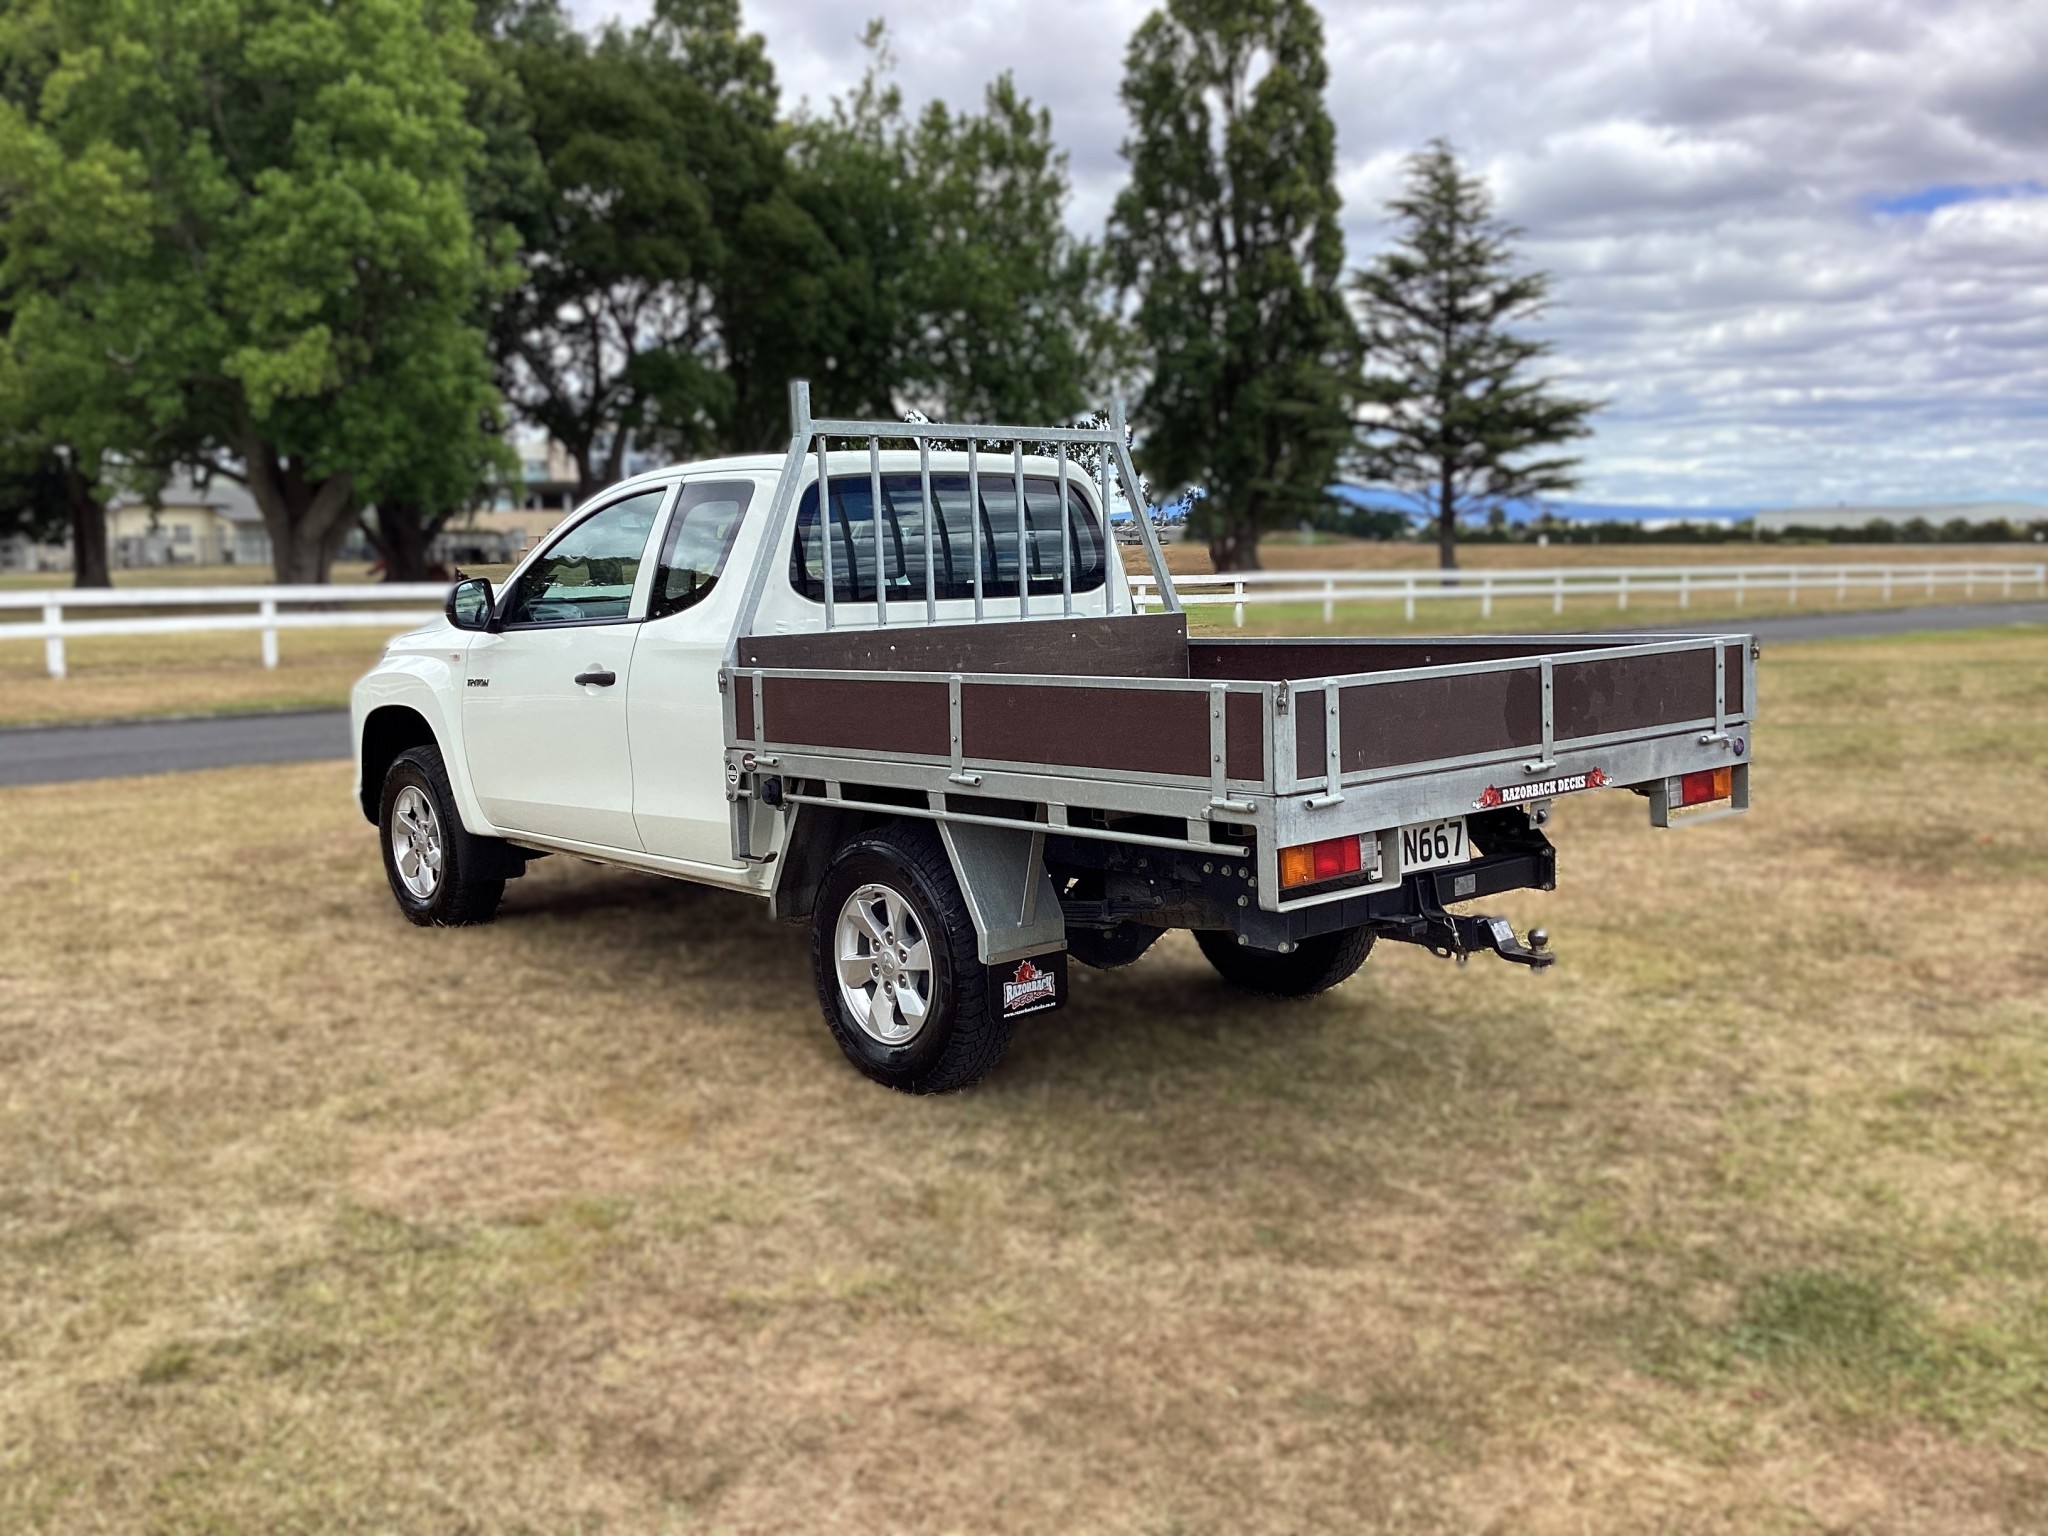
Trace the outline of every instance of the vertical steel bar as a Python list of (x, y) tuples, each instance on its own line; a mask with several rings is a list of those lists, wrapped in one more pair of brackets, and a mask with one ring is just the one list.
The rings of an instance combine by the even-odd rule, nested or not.
[(1341, 691), (1336, 680), (1332, 678), (1324, 681), (1325, 726), (1326, 730), (1325, 759), (1325, 800), (1342, 800)]
[(978, 441), (970, 437), (968, 444), (968, 494), (970, 517), (973, 566), (973, 591), (974, 617), (979, 622), (984, 616), (983, 555), (981, 525), (981, 504), (978, 475)]
[(1013, 489), (1017, 527), (1017, 559), (1018, 613), (1020, 619), (1029, 617), (1029, 529), (1025, 499), (1022, 439), (1013, 440)]
[(826, 438), (822, 432), (816, 438), (818, 507), (824, 598), (824, 626), (829, 632), (835, 625), (835, 576), (832, 552), (832, 536)]
[(1062, 579), (1062, 614), (1071, 616), (1073, 610), (1070, 489), (1068, 483), (1068, 452), (1066, 443), (1062, 440), (1057, 449)]
[(1209, 742), (1211, 763), (1210, 768), (1212, 805), (1220, 804), (1228, 799), (1227, 760), (1227, 684), (1213, 683), (1210, 688)]
[(936, 623), (935, 574), (935, 547), (937, 543), (936, 509), (931, 487), (929, 440), (919, 438), (921, 514), (923, 522), (926, 620), (928, 624)]
[(1117, 471), (1143, 540), (1164, 612), (1182, 612), (1182, 604), (1167, 565), (1157, 532), (1144, 506), (1136, 471), (1127, 448), (1123, 399), (1116, 397), (1111, 402), (1111, 450), (1116, 456)]
[[(886, 560), (887, 545), (883, 537), (882, 491), (879, 438), (870, 437), (871, 536), (874, 548), (876, 622), (878, 627), (886, 627), (888, 620), (886, 590), (887, 579)], [(858, 592), (857, 566), (853, 576), (853, 587), (857, 598)]]
[[(1109, 449), (1106, 440), (1099, 446), (1100, 459), (1099, 463), (1101, 535), (1105, 542), (1104, 560), (1116, 559), (1121, 564), (1121, 556), (1116, 545), (1111, 518), (1112, 481)], [(1138, 589), (1131, 586), (1132, 611), (1139, 614), (1145, 610), (1138, 597)], [(1111, 611), (1107, 574), (1105, 570), (1104, 603), (1105, 614)]]

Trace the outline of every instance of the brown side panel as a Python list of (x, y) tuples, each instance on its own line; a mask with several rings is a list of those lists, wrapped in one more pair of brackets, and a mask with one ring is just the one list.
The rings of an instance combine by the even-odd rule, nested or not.
[(1296, 753), (1295, 771), (1301, 780), (1320, 779), (1325, 775), (1327, 743), (1326, 694), (1321, 690), (1295, 693), (1291, 706), (1295, 715)]
[(767, 739), (775, 743), (945, 757), (951, 752), (948, 689), (944, 681), (869, 681), (770, 677), (763, 679), (763, 705)]
[(747, 676), (735, 674), (729, 684), (734, 690), (736, 730), (736, 739), (743, 742), (752, 740), (755, 734), (753, 688), (753, 680)]
[(1408, 763), (1503, 752), (1541, 746), (1542, 731), (1540, 671), (1529, 668), (1465, 674), (1347, 688), (1342, 693), (1342, 756), (1345, 772), (1385, 768)]
[(1724, 693), (1724, 710), (1730, 716), (1742, 716), (1746, 708), (1745, 671), (1747, 663), (1747, 651), (1745, 646), (1727, 646), (1725, 650)]
[(746, 636), (739, 644), (739, 665), (794, 670), (895, 671), (1182, 678), (1189, 676), (1185, 615), (1169, 614), (948, 624), (887, 629), (850, 629), (801, 634)]
[(973, 759), (1048, 764), (1118, 771), (1208, 777), (1208, 698), (1202, 691), (1038, 686), (1021, 684), (966, 683), (962, 691), (963, 754)]
[(1555, 738), (1560, 741), (1620, 731), (1645, 730), (1692, 720), (1709, 719), (1714, 715), (1714, 662), (1712, 649), (1571, 663), (1554, 668), (1553, 695)]
[(1263, 781), (1266, 775), (1264, 718), (1260, 695), (1233, 692), (1226, 695), (1225, 714), (1226, 740), (1226, 770), (1230, 778), (1238, 780)]

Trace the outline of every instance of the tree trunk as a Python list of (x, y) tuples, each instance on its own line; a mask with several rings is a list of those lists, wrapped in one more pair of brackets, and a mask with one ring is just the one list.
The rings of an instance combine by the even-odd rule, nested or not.
[(440, 579), (443, 574), (430, 561), (431, 544), (447, 520), (446, 515), (432, 516), (416, 505), (388, 502), (377, 505), (374, 520), (365, 524), (365, 532), (384, 563), (384, 580), (391, 582), (422, 582)]
[(326, 584), (330, 568), (355, 521), (352, 474), (343, 473), (312, 480), (299, 463), (278, 457), (273, 444), (251, 435), (238, 439), (237, 446), (247, 467), (248, 487), (262, 514), (272, 544), (273, 568), (278, 583), (290, 585)]
[(1218, 573), (1259, 570), (1259, 529), (1255, 518), (1243, 515), (1223, 525), (1208, 541), (1213, 569)]
[(92, 484), (68, 461), (65, 467), (66, 496), (69, 504), (75, 588), (106, 588), (112, 586), (105, 505), (93, 493)]
[(1443, 570), (1454, 570), (1458, 568), (1457, 549), (1457, 528), (1456, 505), (1450, 480), (1447, 474), (1439, 483), (1438, 535), (1439, 555), (1439, 567)]

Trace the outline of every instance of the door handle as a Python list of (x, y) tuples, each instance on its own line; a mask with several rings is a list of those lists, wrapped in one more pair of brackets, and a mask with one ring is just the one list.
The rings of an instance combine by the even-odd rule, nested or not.
[(616, 675), (611, 669), (593, 668), (577, 675), (574, 680), (577, 685), (608, 687), (616, 683)]

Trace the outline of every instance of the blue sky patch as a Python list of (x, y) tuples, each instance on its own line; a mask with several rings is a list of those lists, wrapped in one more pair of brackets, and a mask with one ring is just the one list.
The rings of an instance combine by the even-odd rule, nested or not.
[(1890, 215), (1928, 214), (1946, 206), (1973, 201), (2048, 194), (2048, 185), (2036, 180), (1988, 184), (1939, 184), (1891, 197), (1872, 197), (1867, 204), (1876, 213)]

